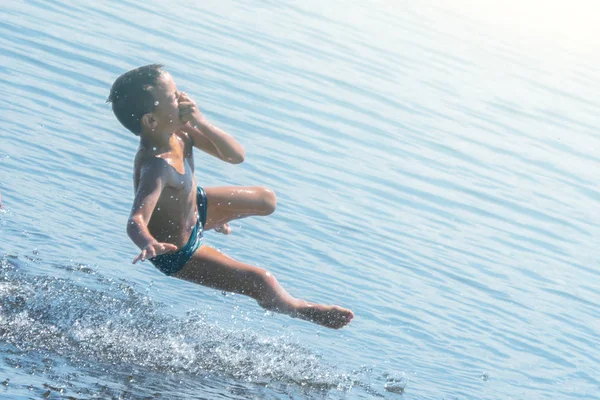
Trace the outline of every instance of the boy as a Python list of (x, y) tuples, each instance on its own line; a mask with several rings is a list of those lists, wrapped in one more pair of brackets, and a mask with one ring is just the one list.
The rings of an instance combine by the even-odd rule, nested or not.
[(276, 196), (271, 190), (260, 187), (217, 187), (202, 189), (196, 185), (192, 152), (194, 147), (228, 163), (237, 164), (244, 161), (244, 149), (234, 138), (208, 122), (188, 95), (178, 90), (170, 74), (157, 64), (137, 68), (120, 76), (113, 84), (108, 101), (112, 103), (113, 112), (122, 125), (141, 138), (134, 164), (134, 181), (135, 197), (127, 227), (128, 235), (142, 251), (132, 262), (149, 260), (165, 274), (221, 290), (247, 295), (255, 299), (263, 308), (303, 319), (337, 330), (348, 324), (354, 316), (352, 311), (341, 307), (315, 304), (293, 297), (284, 290), (273, 276), (266, 270), (236, 261), (214, 249), (201, 244), (203, 231), (214, 229), (225, 234), (230, 234), (229, 221), (254, 215), (270, 215), (276, 208)]

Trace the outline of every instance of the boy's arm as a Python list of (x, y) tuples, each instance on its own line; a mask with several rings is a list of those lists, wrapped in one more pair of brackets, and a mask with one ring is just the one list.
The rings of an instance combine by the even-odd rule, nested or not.
[(233, 164), (238, 164), (244, 161), (245, 152), (241, 144), (231, 136), (219, 128), (210, 123), (206, 119), (199, 111), (195, 103), (185, 93), (181, 93), (179, 100), (180, 117), (182, 121), (187, 122), (182, 130), (188, 134), (192, 139), (195, 147), (224, 161)]
[(177, 246), (167, 243), (159, 243), (150, 233), (147, 226), (162, 191), (165, 185), (166, 180), (164, 176), (165, 168), (156, 160), (150, 164), (144, 167), (141, 172), (139, 184), (127, 225), (127, 232), (132, 241), (143, 251), (133, 260), (134, 265), (138, 261), (143, 261), (147, 258), (151, 258), (164, 253), (177, 250)]

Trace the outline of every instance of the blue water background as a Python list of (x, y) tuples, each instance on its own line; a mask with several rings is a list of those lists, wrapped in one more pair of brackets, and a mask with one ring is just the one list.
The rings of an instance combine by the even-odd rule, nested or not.
[[(374, 398), (433, 399), (598, 399), (600, 387), (599, 200), (600, 103), (598, 49), (542, 37), (529, 40), (444, 2), (328, 1), (101, 1), (28, 0), (3, 4), (0, 13), (0, 189), (6, 209), (0, 214), (0, 254), (2, 258), (0, 341), (0, 393), (16, 399), (71, 396), (78, 398)], [(207, 234), (208, 243), (240, 260), (268, 268), (292, 294), (316, 301), (352, 307), (357, 317), (347, 329), (331, 331), (287, 317), (263, 312), (253, 301), (165, 277), (148, 264), (130, 265), (137, 251), (124, 232), (132, 197), (132, 161), (138, 139), (119, 125), (105, 101), (114, 78), (130, 68), (153, 62), (164, 63), (181, 89), (193, 96), (209, 119), (232, 134), (245, 146), (247, 157), (242, 165), (228, 165), (196, 153), (197, 178), (200, 185), (266, 185), (278, 194), (278, 209), (273, 216), (235, 221), (231, 237)]]

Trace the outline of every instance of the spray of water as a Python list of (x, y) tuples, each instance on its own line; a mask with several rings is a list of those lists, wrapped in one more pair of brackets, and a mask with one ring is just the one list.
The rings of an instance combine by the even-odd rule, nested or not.
[(228, 330), (206, 320), (206, 316), (196, 311), (188, 313), (187, 318), (177, 317), (167, 314), (161, 305), (123, 281), (117, 281), (101, 276), (90, 268), (82, 265), (71, 267), (73, 274), (87, 274), (95, 283), (87, 287), (72, 279), (47, 276), (33, 276), (19, 270), (18, 261), (5, 257), (0, 262), (0, 342), (13, 346), (23, 352), (42, 351), (88, 366), (98, 363), (114, 366), (193, 375), (210, 373), (231, 377), (237, 380), (265, 384), (283, 382), (325, 389), (348, 391), (358, 382), (349, 374), (325, 363), (309, 350), (285, 337), (267, 337), (246, 331)]

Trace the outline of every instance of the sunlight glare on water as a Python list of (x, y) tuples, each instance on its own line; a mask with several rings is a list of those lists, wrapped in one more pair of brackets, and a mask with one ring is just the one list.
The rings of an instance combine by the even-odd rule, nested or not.
[(496, 0), (457, 0), (450, 5), (446, 3), (446, 8), (463, 16), (468, 17), (486, 25), (492, 33), (501, 35), (518, 41), (522, 44), (541, 46), (546, 51), (559, 46), (566, 50), (593, 56), (599, 49), (598, 41), (594, 39), (600, 32), (600, 27), (597, 23), (596, 17), (600, 11), (600, 4), (594, 1), (586, 0), (551, 0), (547, 1), (539, 0), (508, 0), (504, 1)]

